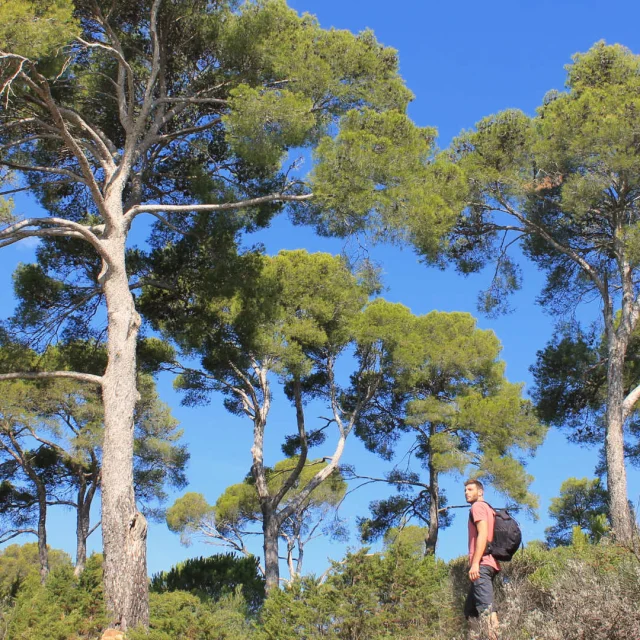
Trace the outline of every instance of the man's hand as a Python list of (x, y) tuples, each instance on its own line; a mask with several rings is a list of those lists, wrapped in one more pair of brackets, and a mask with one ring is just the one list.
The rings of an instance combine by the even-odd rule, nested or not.
[(469, 577), (471, 581), (473, 581), (477, 580), (480, 576), (480, 567), (479, 563), (475, 563), (471, 565), (469, 572)]

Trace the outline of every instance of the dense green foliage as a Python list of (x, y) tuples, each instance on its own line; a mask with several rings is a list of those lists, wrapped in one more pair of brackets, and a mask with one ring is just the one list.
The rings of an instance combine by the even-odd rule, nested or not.
[(585, 478), (570, 478), (562, 483), (559, 496), (552, 499), (549, 509), (549, 516), (556, 522), (545, 531), (547, 543), (551, 545), (569, 544), (572, 540), (576, 529), (588, 535), (592, 542), (598, 542), (609, 528), (608, 521), (607, 493), (598, 477), (592, 480)]
[[(448, 504), (439, 484), (440, 476), (450, 473), (470, 474), (489, 481), (499, 491), (531, 512), (537, 507), (537, 498), (528, 490), (533, 477), (526, 473), (523, 461), (524, 455), (533, 453), (544, 437), (547, 429), (536, 419), (530, 402), (522, 398), (522, 385), (510, 383), (505, 376), (505, 363), (499, 359), (501, 346), (493, 331), (479, 330), (471, 314), (434, 312), (416, 317), (404, 306), (379, 299), (370, 304), (363, 315), (361, 330), (365, 337), (372, 327), (384, 324), (397, 332), (383, 366), (385, 377), (379, 393), (358, 418), (355, 431), (368, 448), (385, 458), (400, 460), (387, 475), (387, 482), (398, 489), (398, 495), (371, 503), (372, 517), (360, 521), (364, 541), (377, 539), (390, 527), (412, 518), (422, 522), (431, 529), (426, 542), (431, 553), (435, 550), (439, 527), (448, 525), (449, 514), (440, 510)], [(406, 463), (404, 449), (397, 453), (398, 443), (406, 442), (415, 454), (416, 463)]]
[(237, 587), (241, 587), (241, 594), (252, 610), (259, 608), (265, 596), (264, 578), (258, 573), (258, 558), (240, 558), (230, 553), (208, 557), (191, 558), (166, 571), (155, 574), (151, 580), (151, 591), (155, 593), (164, 593), (176, 591), (188, 591), (204, 600), (208, 599), (218, 601), (225, 595), (233, 595)]
[(46, 57), (54, 54), (74, 37), (79, 34), (79, 24), (73, 15), (75, 6), (71, 0), (1, 0), (0, 5), (0, 49), (28, 58)]
[(31, 576), (23, 585), (19, 591), (12, 608), (5, 612), (6, 627), (5, 640), (70, 640), (74, 638), (96, 638), (106, 625), (107, 620), (104, 609), (102, 586), (102, 561), (100, 556), (93, 555), (88, 560), (85, 570), (79, 578), (75, 578), (72, 566), (68, 563), (52, 571), (45, 585), (41, 585), (37, 576)]
[[(9, 143), (0, 161), (22, 169), (21, 174), (50, 214), (92, 227), (104, 220), (105, 191), (87, 187), (89, 172), (100, 183), (102, 173), (127, 172), (127, 207), (158, 201), (167, 207), (151, 236), (152, 255), (138, 249), (127, 251), (127, 269), (132, 285), (148, 284), (161, 297), (175, 274), (187, 275), (205, 260), (208, 284), (219, 291), (235, 287), (234, 278), (251, 278), (242, 271), (254, 252), (239, 256), (240, 233), (262, 227), (292, 199), (305, 198), (292, 204), (291, 215), (328, 233), (344, 235), (374, 228), (404, 236), (408, 218), (421, 228), (423, 240), (434, 248), (454, 217), (442, 214), (443, 200), (425, 179), (436, 131), (415, 126), (405, 113), (412, 96), (399, 73), (397, 51), (380, 44), (369, 29), (357, 35), (345, 30), (322, 29), (313, 15), (296, 13), (282, 0), (251, 2), (188, 0), (159, 3), (156, 28), (162, 64), (146, 90), (153, 73), (147, 53), (152, 49), (150, 2), (91, 3), (84, 0), (53, 0), (44, 4), (26, 0), (0, 3), (0, 49), (30, 56), (17, 74), (19, 61), (7, 57), (0, 66), (0, 80), (13, 78), (8, 109), (19, 124), (36, 110), (44, 123), (57, 118), (31, 96), (38, 91), (26, 79), (38, 72), (40, 83), (49, 83), (68, 130), (84, 152), (72, 148), (63, 134), (57, 138), (33, 123), (0, 130), (0, 136)], [(15, 276), (25, 311), (15, 316), (23, 326), (52, 335), (64, 324), (68, 334), (91, 333), (96, 308), (104, 302), (99, 275), (102, 262), (89, 242), (40, 231), (44, 239), (37, 251), (37, 264), (20, 266)], [(290, 150), (314, 149), (314, 173), (304, 179), (288, 165)], [(235, 202), (241, 206), (212, 214), (187, 208)], [(191, 286), (187, 276), (169, 288), (187, 297)], [(136, 120), (136, 152), (131, 142), (133, 110), (140, 116)], [(66, 42), (67, 60), (57, 48)], [(46, 164), (54, 171), (29, 170)], [(94, 149), (96, 136), (107, 143)], [(121, 167), (122, 162), (133, 162), (133, 170)], [(183, 205), (188, 209), (172, 213), (172, 207)], [(253, 197), (266, 200), (246, 206)]]
[(310, 638), (412, 638), (419, 632), (424, 635), (432, 634), (445, 626), (445, 621), (452, 613), (452, 607), (443, 607), (447, 601), (448, 570), (446, 564), (430, 556), (416, 559), (413, 546), (391, 545), (384, 555), (377, 554), (369, 555), (366, 550), (347, 555), (343, 562), (335, 563), (326, 582), (320, 585), (311, 578), (301, 581), (269, 598), (265, 604), (262, 616), (262, 635), (270, 640), (298, 637)]
[[(0, 600), (6, 604), (10, 599), (15, 597), (25, 581), (39, 578), (39, 570), (38, 547), (37, 543), (27, 543), (22, 545), (14, 544), (5, 547), (0, 554)], [(49, 549), (49, 563), (50, 569), (54, 570), (58, 568), (71, 566), (71, 559), (65, 552)]]

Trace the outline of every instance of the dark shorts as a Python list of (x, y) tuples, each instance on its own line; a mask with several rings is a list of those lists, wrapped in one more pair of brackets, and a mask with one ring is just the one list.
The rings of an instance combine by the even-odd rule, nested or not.
[(477, 617), (483, 613), (487, 613), (495, 611), (494, 604), (494, 596), (493, 581), (497, 572), (492, 566), (480, 565), (480, 576), (476, 581), (472, 582), (464, 607), (464, 614), (466, 618)]

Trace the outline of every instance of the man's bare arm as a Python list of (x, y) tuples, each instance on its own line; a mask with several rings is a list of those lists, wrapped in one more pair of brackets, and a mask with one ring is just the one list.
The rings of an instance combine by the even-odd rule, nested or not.
[(484, 520), (480, 520), (475, 523), (478, 534), (469, 572), (469, 576), (472, 581), (474, 581), (478, 579), (480, 575), (480, 562), (485, 552), (488, 538), (488, 523)]

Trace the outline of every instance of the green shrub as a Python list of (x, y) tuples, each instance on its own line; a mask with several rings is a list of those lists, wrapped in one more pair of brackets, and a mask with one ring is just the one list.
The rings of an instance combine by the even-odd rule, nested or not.
[(450, 595), (447, 565), (430, 556), (417, 559), (411, 547), (393, 545), (383, 554), (368, 555), (365, 550), (348, 555), (343, 563), (335, 563), (326, 583), (319, 585), (315, 580), (307, 579), (296, 582), (289, 588), (270, 595), (263, 608), (261, 635), (266, 640), (282, 640), (294, 638), (314, 639), (318, 638), (382, 640), (420, 637), (449, 628), (451, 621)]
[(258, 559), (254, 557), (248, 558), (240, 558), (231, 553), (214, 555), (207, 558), (202, 557), (189, 559), (173, 567), (169, 571), (156, 574), (151, 579), (151, 592), (162, 593), (177, 591), (187, 591), (204, 599), (219, 600), (222, 596), (234, 593), (241, 586), (243, 596), (253, 612), (260, 608), (265, 597), (265, 580), (258, 572)]
[[(9, 598), (15, 598), (23, 582), (30, 576), (36, 576), (39, 580), (39, 565), (38, 544), (34, 542), (21, 545), (15, 544), (8, 546), (0, 552), (0, 601)], [(62, 566), (71, 566), (71, 558), (66, 552), (49, 548), (49, 568), (53, 571)]]
[(23, 583), (18, 593), (13, 609), (9, 612), (5, 636), (6, 640), (95, 640), (107, 624), (103, 603), (102, 580), (102, 556), (94, 555), (88, 559), (85, 570), (80, 577), (75, 577), (71, 565), (64, 565), (51, 572), (45, 585), (41, 585), (37, 575), (30, 574)]
[(204, 601), (191, 593), (176, 591), (165, 593), (150, 593), (150, 628), (148, 632), (143, 630), (134, 630), (127, 635), (128, 640), (248, 640), (252, 637), (252, 625), (244, 599), (239, 593), (223, 596), (218, 602)]

